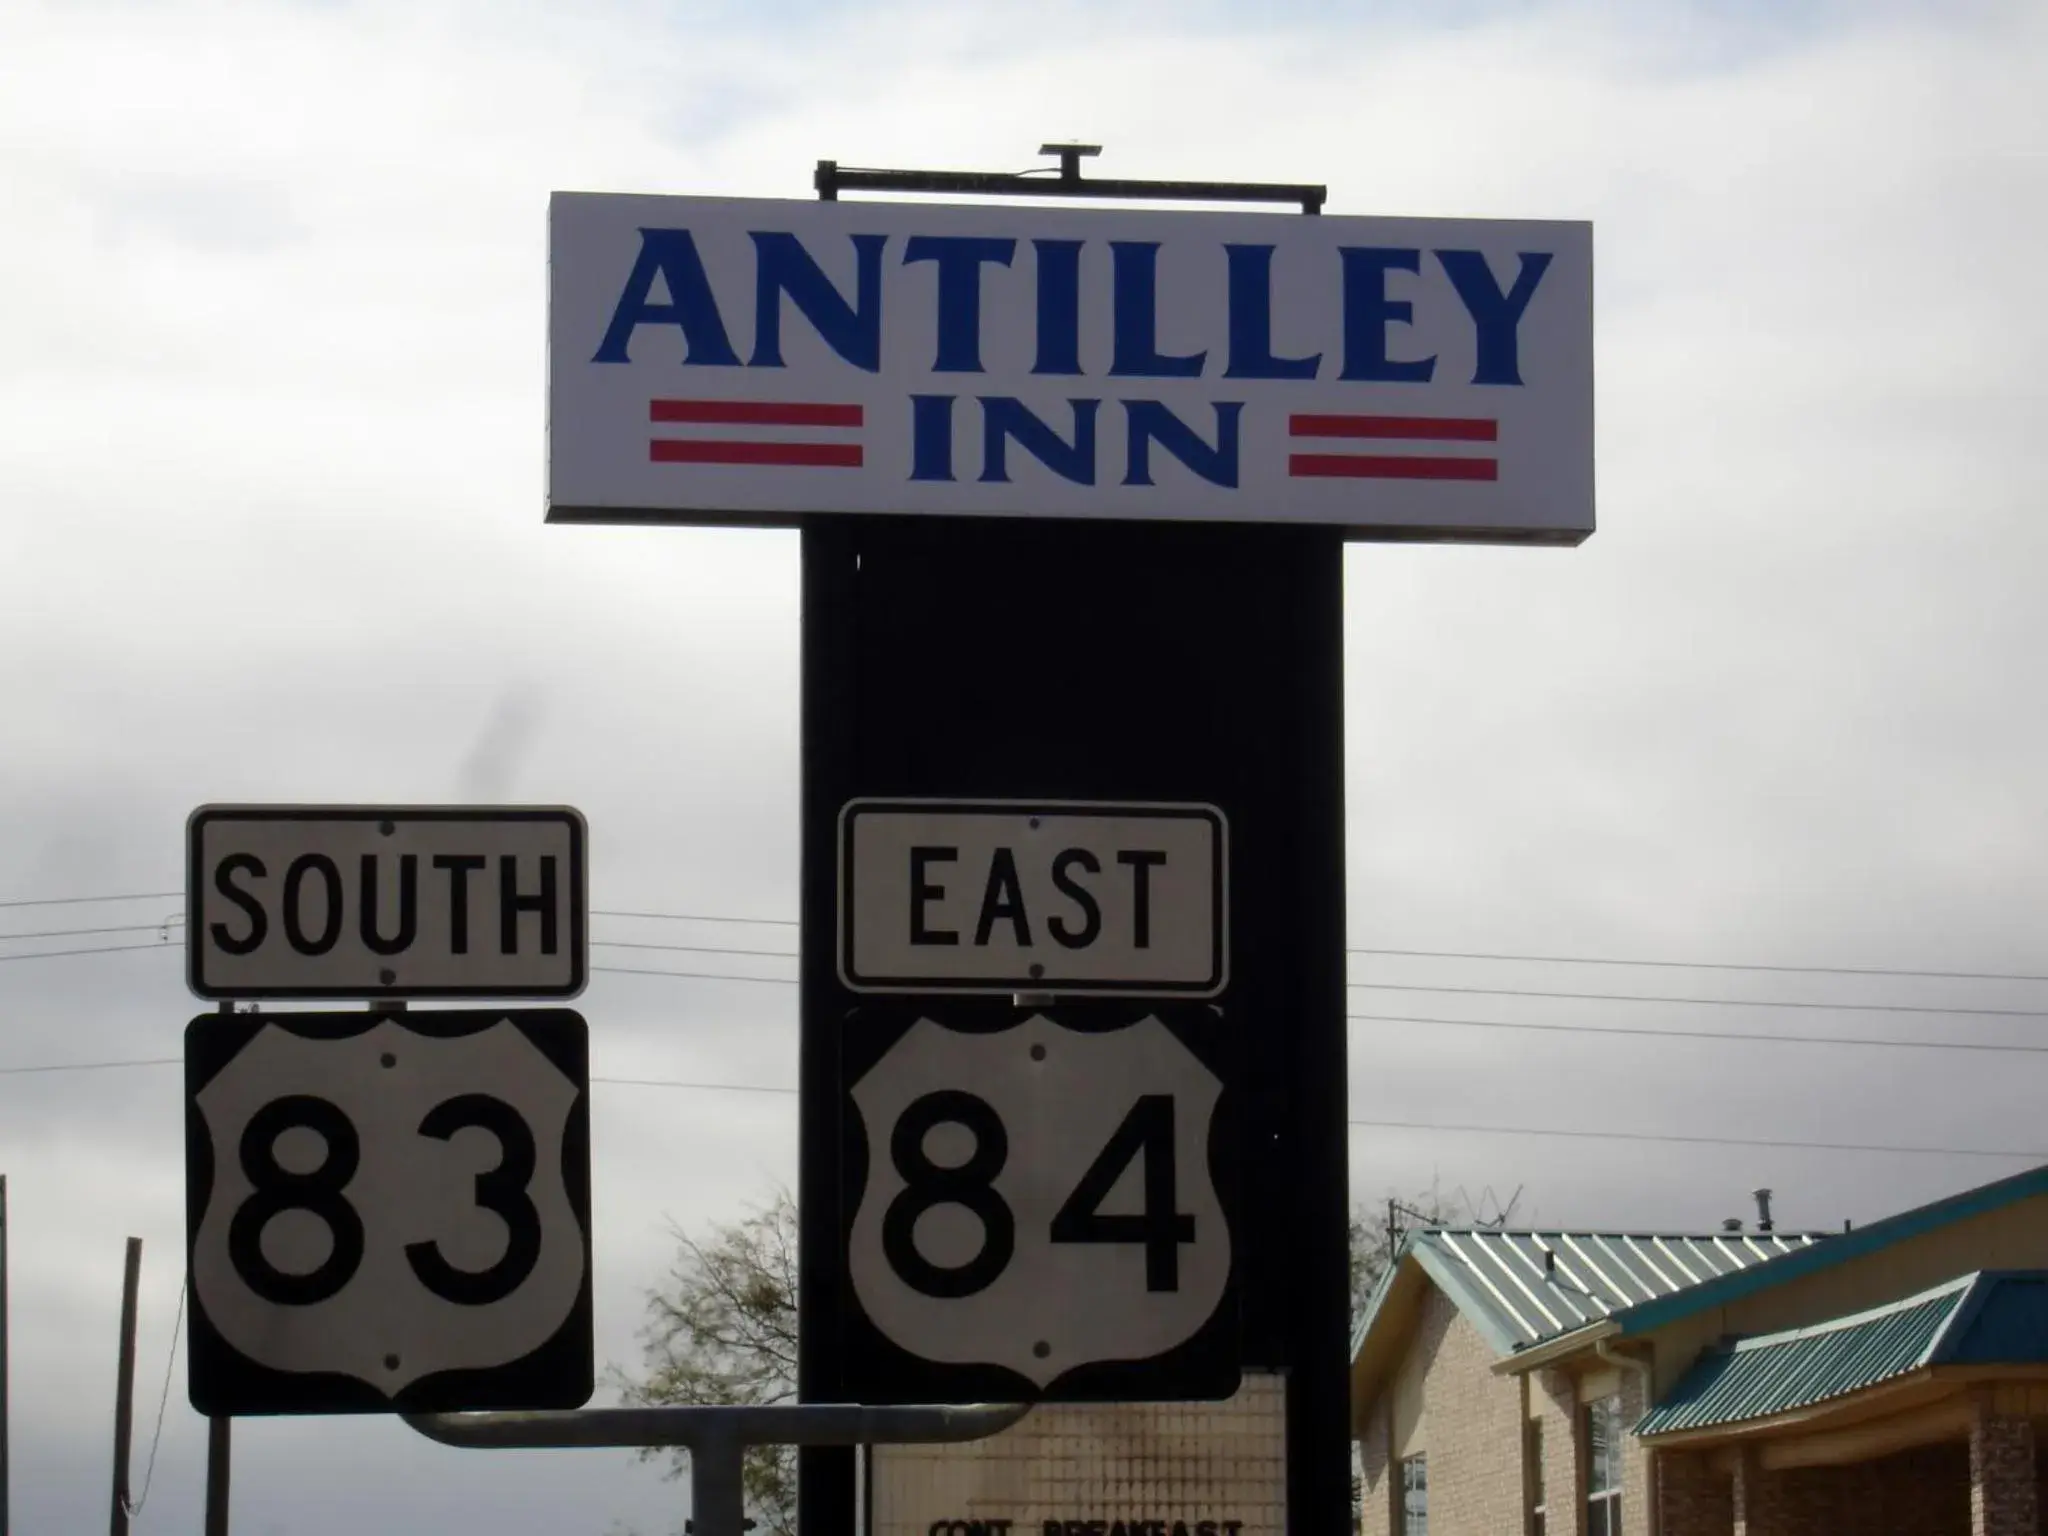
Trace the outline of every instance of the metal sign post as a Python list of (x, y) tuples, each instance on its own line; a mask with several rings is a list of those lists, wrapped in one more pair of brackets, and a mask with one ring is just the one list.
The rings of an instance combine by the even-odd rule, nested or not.
[(1016, 1424), (1029, 1412), (1027, 1405), (917, 1406), (776, 1405), (772, 1406), (678, 1406), (555, 1413), (544, 1412), (429, 1415), (406, 1415), (405, 1422), (422, 1435), (447, 1445), (468, 1448), (687, 1448), (690, 1452), (692, 1528), (696, 1536), (741, 1536), (745, 1525), (742, 1474), (744, 1452), (749, 1446), (792, 1445), (800, 1447), (956, 1443), (983, 1438)]
[[(804, 924), (809, 935), (836, 932), (842, 896), (838, 872), (841, 809), (874, 796), (936, 799), (970, 789), (989, 798), (1212, 805), (1228, 825), (1227, 986), (1202, 1008), (1213, 1015), (1237, 1056), (1228, 1073), (1241, 1200), (1230, 1237), (1234, 1358), (1244, 1367), (1284, 1371), (1289, 1447), (1288, 1528), (1302, 1533), (1341, 1529), (1348, 1518), (1346, 1074), (1341, 693), (1342, 543), (1333, 531), (1013, 521), (858, 519), (804, 532)], [(838, 1401), (873, 1382), (856, 1245), (858, 1193), (848, 1173), (872, 1033), (909, 1001), (883, 1004), (847, 988), (833, 945), (807, 943), (802, 964), (800, 1390), (806, 1400)], [(805, 1536), (848, 1536), (853, 1482), (846, 1452), (808, 1452), (799, 1471)], [(1137, 1021), (1147, 1011), (1135, 1003), (1062, 996), (1045, 1012), (1071, 1015), (1114, 1007)], [(1143, 1243), (1125, 1248), (1162, 1323), (1189, 1293), (1149, 1291)], [(969, 1010), (1001, 1005), (916, 999), (935, 1024), (969, 1025)], [(1170, 1216), (1205, 1232), (1191, 1175), (1181, 1175)], [(1037, 1345), (1064, 1338), (1021, 1334), (1013, 1350), (983, 1358), (1029, 1371)], [(904, 1164), (888, 1131), (866, 1135), (869, 1167)], [(927, 1071), (926, 1091), (968, 1092), (994, 1106), (1001, 1094)], [(1119, 1122), (1085, 1127), (1081, 1162), (1107, 1151)], [(1118, 1086), (1140, 1098), (1167, 1091), (1119, 1071)], [(1013, 1133), (1011, 1158), (1051, 1143)], [(1024, 1211), (1018, 1207), (1016, 1271), (1027, 1256)], [(928, 882), (949, 888), (948, 868), (927, 861)], [(1192, 1286), (1195, 1247), (1177, 1247)]]

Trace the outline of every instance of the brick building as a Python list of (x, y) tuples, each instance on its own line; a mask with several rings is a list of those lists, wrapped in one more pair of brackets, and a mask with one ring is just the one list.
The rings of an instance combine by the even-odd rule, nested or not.
[(1352, 1351), (1353, 1420), (1364, 1476), (1363, 1536), (2042, 1536), (2048, 1481), (2048, 1166), (1841, 1234), (1736, 1231), (1693, 1235), (1429, 1229), (1410, 1232), (1368, 1306)]

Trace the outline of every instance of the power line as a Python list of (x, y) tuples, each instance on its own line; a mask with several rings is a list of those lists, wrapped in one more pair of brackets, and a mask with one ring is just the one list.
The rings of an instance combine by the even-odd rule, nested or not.
[[(1736, 962), (1605, 956), (1563, 955), (1353, 945), (1345, 951), (1349, 955), (1539, 964), (1561, 964), (1668, 969), (2029, 983), (2048, 983), (2048, 973), (2030, 973)], [(800, 926), (794, 919), (755, 916), (593, 909), (592, 915), (639, 920), (731, 924), (793, 928)], [(59, 898), (0, 900), (0, 909), (184, 898), (184, 891)], [(699, 946), (646, 944), (632, 947), (696, 950)], [(46, 935), (53, 937), (115, 930), (80, 929)], [(39, 935), (0, 935), (0, 939), (46, 936)], [(161, 925), (136, 925), (137, 930)]]
[(1671, 1133), (1614, 1132), (1597, 1130), (1355, 1119), (1346, 1122), (1350, 1127), (1447, 1132), (1462, 1134), (1507, 1135), (1798, 1150), (2021, 1159), (2040, 1162), (2048, 1159), (2048, 1151), (1893, 1145), (1687, 1135)]
[(1788, 1044), (2032, 1054), (2048, 1054), (2048, 1045), (2036, 1045), (1855, 1037), (1790, 1035), (1730, 1031), (1496, 1021), (1374, 1014), (1346, 1014), (1348, 1021), (1400, 1023), (1532, 1032)]
[[(1633, 1142), (1909, 1155), (2048, 1160), (2046, 1151), (1835, 1142), (1536, 1127), (1349, 1118), (1346, 1125), (1355, 1128), (1405, 1130), (1459, 1134), (1506, 1135)], [(592, 1076), (593, 1085), (795, 1096), (801, 1091), (791, 1086), (617, 1076)], [(182, 1065), (176, 1057), (0, 1068), (0, 1075)]]
[(161, 932), (172, 926), (182, 926), (186, 920), (179, 914), (155, 923), (76, 928), (30, 932), (0, 933), (0, 943), (44, 939), (81, 937), (134, 932)]
[(11, 1076), (112, 1070), (133, 1068), (183, 1065), (182, 1058), (139, 1058), (133, 1059), (9, 1066), (0, 1067), (0, 1076)]
[(1349, 990), (1386, 990), (1466, 995), (1567, 1000), (1861, 1012), (1876, 1012), (1947, 1016), (1975, 1016), (2037, 1019), (2048, 1018), (2047, 1010), (1804, 1001), (1567, 992), (1525, 989), (1353, 982), (1345, 984)]
[(93, 955), (148, 950), (167, 950), (182, 953), (184, 947), (166, 942), (152, 944), (132, 944), (90, 947), (50, 951), (35, 951), (23, 953), (0, 955), (0, 963), (16, 961), (56, 958), (78, 955)]
[(591, 915), (610, 917), (665, 921), (742, 924), (747, 925), (799, 927), (797, 920), (776, 918), (741, 916), (717, 916), (697, 914), (645, 912), (593, 909)]
[(2048, 982), (2048, 975), (2016, 973), (1780, 964), (1744, 964), (1725, 962), (1632, 958), (1541, 955), (1376, 947), (1347, 949), (1347, 955), (1386, 956), (1526, 963), (1561, 964), (1751, 972), (2033, 983)]
[[(2008, 1158), (2043, 1158), (2047, 1153), (2010, 1150), (1800, 1141), (1794, 1140), (1679, 1135), (1674, 1133), (1639, 1133), (1532, 1127), (1352, 1119), (1347, 1122), (1351, 1127), (1484, 1134), (1831, 1151)], [(787, 1086), (613, 1076), (592, 1076), (592, 1085), (640, 1087), (795, 1096), (800, 1090)], [(121, 1067), (171, 1066), (182, 1064), (174, 1057), (1, 1068), (0, 1074), (102, 1070)]]
[(0, 909), (15, 909), (28, 907), (73, 905), (130, 901), (183, 899), (185, 891), (59, 898), (15, 899), (0, 901)]
[(183, 1327), (183, 1320), (190, 1283), (189, 1272), (181, 1287), (176, 1316), (173, 1323), (172, 1338), (156, 1420), (140, 1491), (132, 1501), (123, 1500), (130, 1519), (139, 1518), (149, 1494), (163, 1428), (169, 1393)]
[[(1614, 1026), (1550, 1024), (1355, 1014), (1346, 1017), (1361, 1022), (1399, 1022), (1475, 1028), (1648, 1038), (1659, 1037), (1792, 1044), (2036, 1054), (2048, 1053), (2048, 1048), (2015, 1044), (1902, 1040)], [(2048, 1019), (2048, 1011), (1911, 1005), (1560, 992), (1543, 990), (1383, 983), (1347, 983), (1349, 989), (1587, 1001), (1901, 1014)], [(797, 978), (683, 971), (658, 968), (594, 965), (591, 972), (745, 984), (798, 985)], [(0, 962), (157, 950), (182, 951), (182, 946), (168, 942), (84, 947), (0, 955)], [(692, 946), (641, 945), (593, 940), (593, 946), (789, 959), (801, 957), (783, 952)]]
[(797, 960), (801, 955), (791, 951), (768, 951), (752, 949), (632, 942), (594, 939), (590, 941), (591, 948), (609, 948), (639, 950), (656, 950), (699, 954), (743, 956)]
[(714, 1092), (729, 1092), (785, 1096), (797, 1096), (801, 1090), (792, 1086), (719, 1083), (685, 1080), (593, 1076), (590, 1080), (593, 1085), (665, 1088)]
[(788, 977), (746, 976), (723, 973), (701, 973), (613, 966), (595, 965), (589, 968), (594, 972), (698, 980), (772, 984), (794, 986), (798, 984), (797, 979)]
[[(1346, 955), (1452, 959), (1525, 963), (1566, 964), (1798, 974), (2017, 982), (2048, 982), (2048, 974), (1780, 964), (1609, 957), (1546, 955), (1362, 946), (1347, 947)], [(723, 917), (701, 914), (593, 910), (593, 915), (664, 921), (727, 922), (796, 928), (797, 920), (759, 917)]]
[[(1938, 1016), (1973, 1016), (2036, 1019), (2048, 1018), (2048, 1011), (1962, 1007), (1938, 1007), (1885, 1004), (1835, 1003), (1717, 998), (1693, 998), (1451, 986), (1404, 985), (1388, 983), (1346, 983), (1349, 989), (1418, 992), (1567, 1000), (1858, 1012), (1878, 1012)], [(651, 968), (594, 965), (592, 972), (690, 979), (797, 986), (798, 978), (690, 972)], [(1592, 1033), (1617, 1033), (1622, 1031), (1591, 1026), (1550, 1026)], [(1743, 1039), (1781, 1038), (1730, 1033), (1727, 1038)], [(1676, 1031), (1646, 1031), (1642, 1033), (1680, 1033)], [(1413, 1022), (1457, 1022), (1418, 1019)], [(1714, 1038), (1710, 1032), (1702, 1032), (1702, 1038)]]

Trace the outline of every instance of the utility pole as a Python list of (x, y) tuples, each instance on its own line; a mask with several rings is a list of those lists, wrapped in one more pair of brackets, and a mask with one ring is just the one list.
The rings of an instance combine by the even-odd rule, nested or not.
[(9, 1474), (9, 1453), (10, 1441), (8, 1336), (9, 1330), (7, 1252), (8, 1243), (6, 1191), (6, 1177), (0, 1174), (0, 1536), (8, 1536), (10, 1525), (11, 1492)]
[[(208, 1417), (208, 1430), (203, 1530), (204, 1536), (228, 1536), (231, 1459), (231, 1419), (223, 1414)], [(228, 1000), (220, 1003), (219, 1013), (230, 1016), (236, 1011), (235, 1002)], [(6, 1536), (6, 1532), (0, 1529), (0, 1536)]]
[(129, 1536), (130, 1456), (139, 1281), (142, 1239), (130, 1236), (126, 1248), (115, 1420), (110, 1536)]

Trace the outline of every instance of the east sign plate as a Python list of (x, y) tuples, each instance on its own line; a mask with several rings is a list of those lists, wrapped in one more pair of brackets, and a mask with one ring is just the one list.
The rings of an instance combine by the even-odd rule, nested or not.
[(1227, 983), (1227, 828), (1222, 812), (1209, 805), (867, 799), (848, 803), (840, 819), (839, 955), (841, 980), (852, 991), (891, 993), (953, 992), (1214, 996)]
[(187, 827), (187, 971), (190, 990), (204, 998), (419, 998), (564, 999), (581, 993), (587, 977), (587, 832), (581, 814), (567, 807), (428, 807), (211, 805), (193, 812)]
[(1036, 1010), (962, 999), (922, 1008), (878, 1005), (857, 1010), (842, 1040), (850, 1085), (845, 1113), (843, 1236), (852, 1307), (845, 1321), (846, 1389), (856, 1401), (1154, 1401), (1227, 1397), (1239, 1380), (1235, 1198), (1239, 1170), (1226, 1031), (1210, 1006), (1091, 1003), (1071, 1010)]
[(548, 511), (550, 520), (783, 523), (814, 512), (1311, 523), (1367, 537), (1576, 544), (1594, 528), (1592, 253), (1587, 223), (636, 196), (557, 192), (550, 205)]
[(585, 1022), (569, 1010), (204, 1014), (186, 1030), (190, 1401), (199, 1412), (216, 1415), (569, 1408), (585, 1402), (593, 1387), (587, 1042)]

